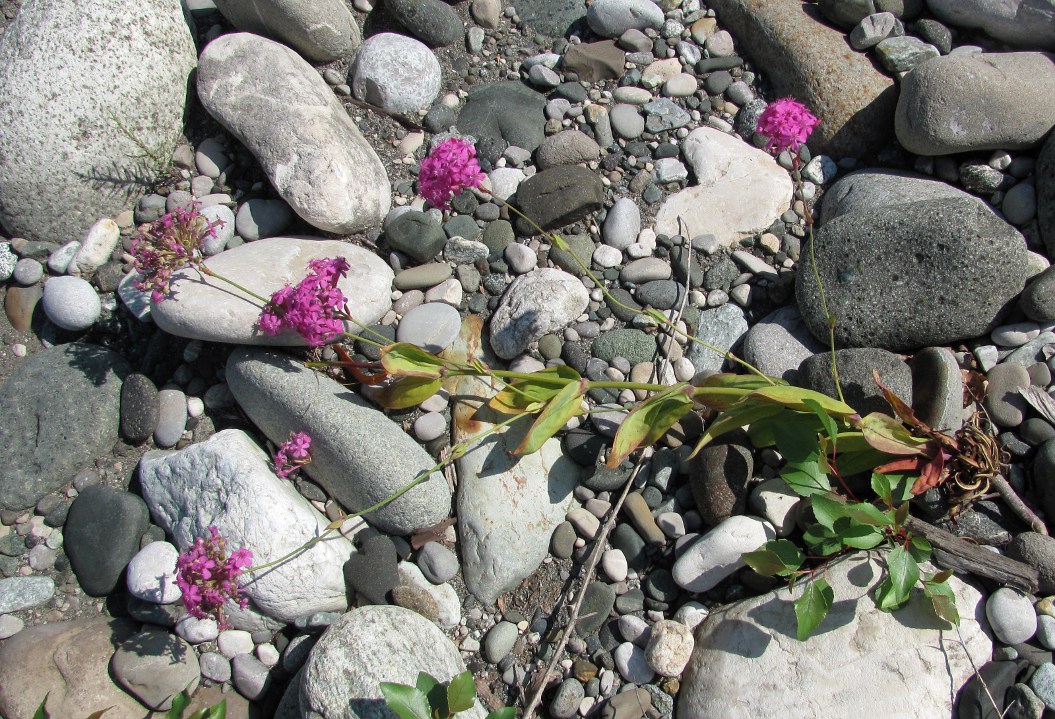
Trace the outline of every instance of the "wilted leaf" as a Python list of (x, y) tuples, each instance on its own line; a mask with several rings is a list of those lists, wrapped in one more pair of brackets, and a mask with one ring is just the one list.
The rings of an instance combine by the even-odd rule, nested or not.
[(922, 447), (928, 440), (912, 436), (902, 423), (890, 416), (880, 413), (871, 413), (862, 419), (859, 426), (860, 431), (868, 443), (876, 449), (887, 454), (912, 456), (924, 454)]
[(380, 690), (389, 708), (393, 710), (401, 719), (431, 719), (429, 704), (426, 695), (416, 687), (396, 683), (380, 682)]
[(403, 409), (414, 407), (432, 396), (441, 389), (442, 380), (438, 378), (432, 379), (420, 376), (405, 376), (381, 389), (374, 397), (375, 401), (383, 407), (394, 410)]
[(806, 640), (821, 623), (829, 611), (834, 599), (834, 592), (828, 583), (821, 577), (808, 582), (802, 596), (793, 603), (797, 620), (797, 636), (800, 642)]
[(725, 410), (754, 391), (761, 388), (775, 385), (787, 385), (786, 381), (775, 378), (768, 378), (755, 375), (742, 375), (727, 373), (718, 373), (706, 377), (694, 393), (694, 400), (716, 410)]
[(956, 605), (956, 599), (955, 594), (947, 582), (948, 576), (937, 579), (946, 572), (942, 572), (924, 582), (924, 593), (930, 600), (935, 613), (938, 617), (955, 625), (959, 624), (960, 618)]
[(446, 529), (456, 522), (456, 517), (447, 517), (436, 524), (430, 527), (417, 530), (411, 535), (409, 542), (414, 550), (419, 549), (430, 541), (440, 541), (447, 534)]
[(641, 446), (650, 446), (656, 442), (692, 408), (691, 388), (686, 385), (679, 385), (665, 392), (656, 395), (635, 407), (624, 420), (617, 431), (607, 465), (611, 468), (618, 467), (629, 454)]
[(902, 400), (881, 381), (878, 371), (873, 368), (873, 377), (875, 382), (882, 392), (886, 400), (896, 414), (905, 424), (922, 429), (930, 429), (927, 425), (918, 419), (911, 407)]
[(536, 451), (571, 419), (582, 413), (581, 404), (582, 398), (585, 392), (586, 383), (582, 380), (568, 384), (549, 401), (546, 407), (535, 421), (514, 453), (519, 455), (530, 454)]
[(444, 366), (443, 360), (421, 348), (411, 344), (403, 342), (389, 345), (381, 349), (381, 364), (391, 375), (437, 378), (441, 375), (440, 371)]
[(447, 706), (450, 714), (454, 714), (471, 709), (474, 705), (477, 693), (475, 683), (472, 672), (468, 670), (452, 678), (447, 688), (446, 699)]
[(944, 475), (945, 453), (939, 448), (935, 448), (933, 457), (921, 464), (920, 473), (919, 477), (913, 485), (911, 490), (913, 495), (920, 495), (932, 488), (940, 485), (944, 479)]

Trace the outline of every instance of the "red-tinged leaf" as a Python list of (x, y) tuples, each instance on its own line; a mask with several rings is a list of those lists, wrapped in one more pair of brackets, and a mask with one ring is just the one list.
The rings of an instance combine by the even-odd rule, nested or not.
[(584, 379), (568, 384), (549, 401), (546, 407), (538, 417), (523, 439), (520, 445), (514, 450), (514, 454), (521, 455), (534, 453), (572, 418), (582, 413), (581, 404), (587, 385)]
[(789, 385), (765, 387), (754, 391), (751, 396), (754, 399), (770, 402), (801, 412), (814, 412), (815, 408), (806, 404), (804, 400), (811, 399), (826, 413), (832, 416), (842, 418), (850, 418), (857, 414), (855, 410), (845, 403), (816, 391)]
[(922, 455), (926, 453), (923, 447), (928, 441), (912, 436), (905, 427), (897, 420), (887, 415), (880, 413), (871, 413), (860, 421), (859, 428), (862, 434), (870, 445), (879, 451), (895, 455)]
[(381, 362), (384, 369), (393, 375), (404, 377), (408, 376), (415, 377), (439, 378), (445, 362), (435, 355), (421, 348), (406, 342), (402, 342), (389, 345), (381, 349)]
[(875, 467), (874, 471), (881, 474), (886, 474), (906, 472), (909, 473), (916, 473), (920, 471), (923, 465), (927, 462), (927, 458), (923, 457), (912, 457), (892, 461)]
[(504, 414), (536, 413), (565, 386), (570, 382), (578, 382), (582, 377), (572, 368), (564, 366), (555, 366), (533, 373), (530, 377), (515, 380), (504, 387), (489, 401), (487, 406)]
[(920, 476), (913, 485), (912, 490), (912, 494), (917, 496), (924, 493), (930, 489), (941, 484), (944, 478), (945, 453), (941, 451), (936, 451), (933, 457), (922, 466)]
[(667, 391), (656, 395), (635, 407), (624, 420), (617, 431), (607, 466), (615, 469), (632, 452), (642, 446), (650, 446), (656, 442), (693, 407), (692, 386), (678, 385)]
[(388, 409), (398, 410), (416, 406), (430, 397), (440, 390), (442, 382), (438, 377), (433, 379), (417, 376), (405, 376), (382, 389), (374, 398), (377, 403)]
[(337, 353), (346, 376), (349, 376), (356, 381), (362, 384), (373, 385), (377, 385), (382, 383), (390, 376), (388, 372), (383, 369), (377, 369), (377, 371), (370, 372), (360, 363), (355, 361), (341, 345), (335, 344), (331, 346)]
[(896, 414), (902, 421), (911, 426), (922, 429), (931, 429), (924, 423), (918, 419), (911, 407), (902, 400), (881, 381), (878, 371), (873, 368), (873, 377), (875, 382), (882, 392), (886, 400)]

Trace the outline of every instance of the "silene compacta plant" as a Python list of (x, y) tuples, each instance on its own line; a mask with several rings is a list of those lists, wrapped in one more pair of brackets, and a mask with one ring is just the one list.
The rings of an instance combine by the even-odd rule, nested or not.
[[(614, 438), (607, 464), (614, 468), (638, 450), (654, 444), (687, 413), (707, 409), (716, 412), (692, 453), (731, 431), (745, 427), (755, 447), (774, 447), (786, 462), (780, 474), (794, 492), (808, 499), (814, 517), (801, 536), (808, 554), (787, 538), (772, 541), (742, 559), (760, 574), (783, 577), (800, 590), (794, 602), (801, 640), (821, 625), (835, 597), (824, 577), (829, 560), (853, 551), (887, 548), (880, 556), (886, 571), (872, 592), (877, 608), (888, 612), (903, 606), (918, 587), (930, 601), (937, 616), (956, 624), (959, 620), (947, 572), (924, 574), (919, 566), (930, 558), (931, 544), (908, 528), (910, 500), (930, 488), (945, 485), (959, 501), (967, 501), (984, 491), (999, 472), (999, 452), (979, 438), (986, 436), (976, 423), (953, 436), (925, 426), (904, 403), (883, 387), (894, 414), (861, 415), (843, 401), (834, 359), (834, 334), (830, 334), (837, 399), (760, 373), (741, 359), (693, 338), (663, 311), (634, 309), (663, 327), (719, 353), (745, 370), (747, 374), (717, 373), (672, 385), (588, 380), (563, 364), (526, 374), (487, 367), (478, 359), (460, 363), (406, 343), (388, 343), (351, 318), (338, 283), (350, 269), (342, 258), (312, 260), (304, 279), (264, 298), (230, 282), (262, 303), (259, 328), (269, 334), (292, 329), (314, 348), (352, 338), (383, 345), (378, 363), (353, 362), (337, 343), (339, 361), (310, 364), (342, 367), (380, 388), (370, 396), (387, 409), (412, 408), (438, 391), (444, 378), (465, 375), (490, 377), (501, 387), (485, 406), (505, 417), (484, 433), (497, 432), (525, 414), (536, 418), (515, 453), (531, 454), (575, 417), (584, 414), (584, 399), (592, 388), (643, 390), (648, 396), (631, 408)], [(290, 559), (341, 526), (344, 517), (299, 550), (261, 567), (249, 567), (252, 554), (243, 548), (227, 554), (226, 544), (215, 530), (182, 553), (178, 569), (185, 602), (191, 614), (221, 617), (225, 600), (245, 605), (237, 583), (265, 567)], [(187, 265), (230, 283), (206, 267), (199, 243), (216, 229), (194, 210), (181, 210), (165, 216), (143, 232), (133, 248), (142, 290), (149, 290), (155, 302), (165, 301), (172, 272)], [(434, 207), (447, 209), (452, 198), (467, 188), (482, 192), (484, 180), (471, 142), (453, 137), (436, 144), (422, 163), (418, 183), (420, 194)], [(465, 708), (471, 681), (457, 677), (445, 686), (426, 676), (415, 685), (384, 685), (389, 705), (402, 717), (447, 717)], [(794, 178), (799, 179), (798, 147), (820, 123), (804, 105), (789, 97), (771, 103), (758, 119), (758, 132), (767, 138), (770, 153), (792, 152)], [(310, 461), (310, 437), (295, 432), (275, 455), (275, 473), (285, 478)], [(454, 446), (435, 468), (411, 479), (397, 494), (356, 514), (366, 514), (395, 499), (471, 448), (480, 435)], [(846, 478), (871, 475), (867, 497), (854, 495)], [(609, 303), (621, 306), (581, 258), (575, 258), (584, 272), (605, 294)], [(562, 235), (541, 231), (555, 247), (571, 251)], [(812, 261), (812, 217), (805, 213), (810, 235)], [(358, 325), (359, 333), (347, 332), (348, 323)], [(524, 217), (513, 205), (502, 202), (512, 212)]]

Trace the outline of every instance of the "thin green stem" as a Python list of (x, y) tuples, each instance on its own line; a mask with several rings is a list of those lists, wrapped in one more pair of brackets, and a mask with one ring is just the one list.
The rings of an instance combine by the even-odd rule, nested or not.
[(814, 250), (815, 242), (812, 218), (807, 211), (807, 221), (809, 236), (809, 245), (811, 266), (815, 281), (817, 285), (822, 308), (828, 326), (829, 344), (831, 359), (831, 371), (839, 400), (845, 403), (843, 392), (839, 378), (836, 355), (834, 330), (836, 319), (829, 311), (823, 284), (819, 272)]

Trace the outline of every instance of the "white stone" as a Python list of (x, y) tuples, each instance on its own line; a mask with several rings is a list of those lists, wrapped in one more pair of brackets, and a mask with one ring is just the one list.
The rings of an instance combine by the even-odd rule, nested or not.
[(659, 6), (650, 0), (596, 0), (587, 7), (587, 23), (592, 30), (602, 37), (617, 38), (629, 29), (644, 30), (648, 28), (659, 29), (663, 25), (664, 15)]
[(525, 173), (521, 169), (504, 167), (492, 170), (488, 175), (490, 188), (490, 193), (495, 197), (501, 200), (506, 200), (515, 193), (520, 183), (526, 179)]
[(600, 561), (601, 569), (610, 581), (617, 583), (623, 581), (627, 578), (628, 564), (626, 557), (622, 550), (616, 549), (609, 549), (603, 553)]
[(777, 537), (786, 537), (795, 529), (802, 498), (790, 490), (786, 482), (782, 478), (775, 477), (759, 484), (752, 490), (749, 500), (750, 506), (754, 512), (768, 521), (774, 528)]
[(694, 646), (692, 629), (678, 621), (662, 620), (653, 624), (650, 638), (645, 649), (645, 657), (649, 667), (659, 675), (667, 677), (675, 677), (680, 675), (690, 659)]
[(233, 659), (235, 656), (252, 653), (255, 647), (251, 633), (243, 630), (238, 630), (228, 629), (219, 633), (217, 641), (219, 652), (229, 659)]
[(592, 256), (592, 262), (599, 267), (605, 269), (617, 266), (622, 263), (622, 252), (614, 247), (606, 244), (602, 244), (597, 246)]
[(986, 615), (995, 636), (1004, 644), (1012, 645), (1025, 642), (1032, 638), (1037, 629), (1037, 616), (1030, 598), (1011, 588), (1004, 587), (991, 594), (986, 603)]
[(743, 553), (757, 550), (762, 544), (775, 537), (774, 529), (767, 521), (745, 515), (735, 515), (723, 521), (700, 538), (683, 552), (673, 566), (672, 575), (677, 584), (688, 591), (698, 593), (707, 591), (745, 565), (741, 557)]
[[(394, 274), (385, 262), (372, 252), (349, 243), (330, 240), (279, 237), (260, 240), (238, 246), (207, 259), (205, 263), (209, 269), (264, 297), (268, 297), (287, 284), (295, 284), (306, 276), (308, 263), (314, 259), (342, 257), (349, 261), (350, 271), (337, 285), (348, 299), (348, 310), (352, 317), (366, 325), (375, 324), (391, 307), (390, 290)], [(193, 339), (236, 344), (261, 344), (275, 346), (302, 346), (306, 343), (299, 334), (287, 329), (274, 336), (263, 333), (256, 325), (260, 312), (260, 303), (215, 277), (204, 277), (196, 270), (188, 268), (173, 274), (170, 298), (153, 304), (151, 315), (157, 324), (168, 333)], [(350, 332), (358, 329), (352, 322), (344, 324)]]
[(695, 629), (700, 624), (709, 616), (710, 610), (701, 603), (694, 601), (689, 601), (682, 605), (674, 614), (673, 619), (684, 624), (691, 629)]
[(171, 544), (163, 541), (149, 543), (133, 557), (127, 568), (127, 586), (130, 594), (140, 599), (160, 604), (169, 604), (180, 599), (183, 594), (176, 582), (176, 561), (180, 552)]
[(510, 359), (523, 352), (529, 345), (548, 333), (558, 331), (581, 315), (589, 304), (589, 293), (580, 281), (570, 274), (556, 268), (541, 268), (516, 278), (503, 295), (501, 302), (492, 316), (490, 337), (491, 345), (497, 355), (504, 359)]
[(407, 585), (416, 587), (429, 595), (435, 603), (438, 612), (437, 623), (442, 629), (450, 629), (458, 625), (461, 620), (461, 604), (457, 592), (452, 585), (448, 583), (434, 584), (427, 579), (417, 565), (411, 562), (405, 561), (396, 566), (401, 585)]
[(13, 236), (59, 243), (81, 238), (94, 222), (128, 209), (160, 170), (143, 161), (141, 145), (168, 158), (183, 127), (188, 79), (197, 59), (195, 45), (181, 6), (168, 0), (104, 0), (83, 6), (57, 0), (26, 2), (0, 41), (0, 67), (5, 68), (0, 90), (0, 145), (6, 149), (0, 158), (0, 221)]
[[(139, 463), (139, 475), (144, 497), (156, 522), (175, 538), (178, 547), (188, 548), (197, 538), (207, 536), (207, 527), (216, 526), (231, 548), (244, 547), (252, 551), (255, 565), (281, 558), (323, 532), (329, 523), (290, 483), (275, 476), (263, 451), (241, 430), (223, 430), (205, 441), (176, 452), (148, 452)], [(244, 592), (262, 613), (285, 622), (319, 611), (343, 611), (348, 606), (342, 566), (354, 550), (345, 538), (331, 535), (328, 539), (244, 583)]]
[(207, 617), (199, 619), (189, 615), (185, 615), (176, 623), (175, 630), (176, 634), (191, 644), (197, 644), (214, 641), (219, 636), (219, 629), (216, 620), (211, 617)]
[(696, 184), (671, 196), (665, 201), (656, 218), (655, 232), (672, 236), (681, 233), (677, 218), (682, 218), (688, 226), (687, 236), (713, 234), (723, 246), (731, 247), (742, 238), (757, 235), (766, 229), (790, 207), (793, 187), (789, 176), (770, 155), (747, 144), (733, 136), (709, 127), (699, 127), (683, 141), (683, 155), (696, 177)]
[(613, 659), (619, 673), (627, 682), (640, 685), (651, 683), (655, 676), (653, 669), (649, 666), (643, 649), (631, 643), (627, 642), (617, 646), (613, 653)]
[(101, 313), (101, 302), (98, 294), (89, 282), (78, 277), (69, 276), (51, 277), (44, 285), (42, 304), (45, 313), (52, 322), (63, 329), (71, 331), (80, 331), (91, 327), (98, 319)]
[(439, 93), (442, 80), (442, 74), (439, 62), (434, 53), (424, 44), (413, 38), (393, 33), (380, 33), (367, 38), (359, 49), (351, 75), (351, 87), (356, 98), (383, 108), (389, 112), (406, 113), (427, 109)]
[(343, 236), (379, 225), (391, 205), (391, 188), (384, 166), (347, 111), (316, 70), (291, 49), (261, 37), (243, 32), (221, 36), (207, 45), (200, 58), (197, 79), (198, 96), (208, 112), (231, 132), (256, 158), (269, 181), (293, 210), (310, 225)]
[(66, 273), (70, 265), (80, 246), (80, 242), (72, 239), (50, 254), (46, 264), (51, 273), (58, 275)]
[(619, 198), (608, 211), (604, 222), (602, 236), (604, 244), (621, 251), (633, 244), (641, 231), (641, 213), (635, 201), (630, 198)]
[[(695, 633), (696, 649), (682, 676), (676, 718), (751, 719), (758, 717), (954, 717), (953, 702), (958, 689), (975, 673), (972, 665), (980, 667), (991, 659), (992, 644), (978, 620), (981, 598), (978, 591), (953, 577), (950, 581), (962, 622), (957, 630), (935, 617), (929, 601), (919, 592), (913, 592), (907, 607), (892, 614), (876, 610), (871, 589), (880, 580), (882, 564), (859, 553), (844, 561), (830, 564), (823, 575), (833, 588), (835, 600), (828, 616), (808, 640), (797, 642), (794, 599), (801, 595), (807, 583), (799, 582), (792, 593), (785, 588), (714, 611)], [(848, 681), (832, 681), (833, 671), (843, 670)]]
[(90, 227), (81, 241), (81, 245), (68, 268), (70, 275), (90, 277), (100, 267), (110, 260), (112, 254), (120, 239), (120, 230), (116, 222), (108, 218), (99, 220)]

